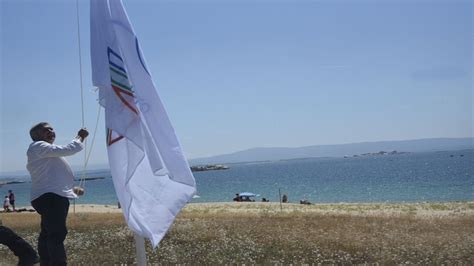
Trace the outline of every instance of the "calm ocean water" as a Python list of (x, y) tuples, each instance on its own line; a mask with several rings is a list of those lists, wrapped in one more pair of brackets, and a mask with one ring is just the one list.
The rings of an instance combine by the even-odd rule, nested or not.
[[(429, 201), (474, 201), (474, 149), (464, 151), (419, 153), (353, 158), (327, 158), (234, 164), (229, 164), (230, 170), (195, 172), (199, 198), (195, 198), (191, 202), (214, 202), (231, 201), (236, 192), (252, 192), (260, 195), (257, 201), (264, 197), (272, 201), (278, 201), (278, 190), (281, 189), (282, 194), (287, 194), (290, 202), (296, 202), (304, 198), (314, 203), (351, 202), (406, 202)], [(106, 179), (86, 181), (86, 195), (77, 200), (76, 203), (116, 204), (117, 201), (109, 171), (93, 171), (89, 176), (105, 176)], [(10, 188), (15, 192), (18, 206), (29, 205), (29, 197), (30, 183), (3, 185), (0, 189), (0, 195), (6, 194)]]

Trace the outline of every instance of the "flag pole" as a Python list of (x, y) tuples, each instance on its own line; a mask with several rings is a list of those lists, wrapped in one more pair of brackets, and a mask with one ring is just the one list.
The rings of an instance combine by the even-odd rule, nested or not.
[(147, 261), (146, 254), (144, 237), (140, 236), (134, 232), (134, 236), (136, 248), (137, 264), (139, 266), (145, 266), (147, 265)]
[(281, 188), (279, 188), (279, 195), (280, 209), (282, 212), (282, 203), (281, 192)]

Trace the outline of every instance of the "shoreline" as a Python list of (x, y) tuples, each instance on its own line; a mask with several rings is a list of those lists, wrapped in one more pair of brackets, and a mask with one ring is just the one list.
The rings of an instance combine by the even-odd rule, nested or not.
[[(474, 201), (456, 201), (452, 202), (425, 202), (403, 203), (321, 203), (308, 205), (293, 203), (285, 203), (271, 202), (221, 202), (199, 203), (189, 203), (182, 209), (181, 214), (196, 213), (225, 214), (249, 214), (253, 215), (258, 214), (294, 213), (317, 214), (345, 214), (361, 216), (380, 216), (401, 215), (405, 214), (425, 217), (457, 215), (463, 215), (474, 216)], [(99, 204), (70, 204), (69, 213), (122, 213), (122, 211), (117, 205)], [(11, 214), (32, 213), (31, 211), (15, 212), (6, 212), (2, 214)], [(32, 210), (32, 206), (18, 206), (17, 209), (23, 209)]]

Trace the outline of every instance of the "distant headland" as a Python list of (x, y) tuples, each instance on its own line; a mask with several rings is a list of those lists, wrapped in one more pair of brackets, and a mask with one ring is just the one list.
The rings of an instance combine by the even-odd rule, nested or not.
[(219, 170), (225, 170), (229, 169), (229, 167), (225, 165), (217, 164), (207, 164), (209, 165), (199, 166), (192, 166), (190, 167), (192, 172), (204, 171)]
[(100, 176), (102, 177), (92, 177), (76, 178), (73, 180), (78, 181), (83, 180), (85, 181), (89, 181), (96, 180), (105, 179), (105, 176)]
[(347, 155), (344, 156), (344, 158), (355, 157), (375, 156), (381, 156), (394, 155), (405, 154), (409, 152), (399, 152), (395, 150), (393, 151), (382, 151), (371, 153), (356, 154), (351, 156)]
[(225, 163), (225, 164), (236, 163), (262, 161), (267, 161), (288, 160), (302, 158), (331, 157), (340, 157), (358, 155), (369, 155), (373, 156), (380, 155), (385, 155), (385, 152), (380, 153), (376, 151), (387, 151), (424, 152), (447, 151), (474, 149), (474, 137), (468, 137), (466, 138), (437, 138), (393, 141), (388, 141), (366, 142), (345, 144), (323, 145), (319, 145), (299, 147), (283, 147), (261, 148), (254, 148), (237, 152), (210, 157), (194, 159), (190, 160), (190, 164), (199, 165)]
[(25, 183), (27, 181), (12, 181), (0, 180), (0, 186), (4, 185), (17, 184)]

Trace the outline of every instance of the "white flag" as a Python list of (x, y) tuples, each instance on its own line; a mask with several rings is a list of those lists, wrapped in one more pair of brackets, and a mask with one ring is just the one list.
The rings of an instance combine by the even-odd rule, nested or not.
[(136, 36), (120, 0), (91, 0), (91, 55), (93, 84), (98, 87), (100, 104), (105, 107), (105, 116), (107, 131), (107, 145), (110, 168), (116, 192), (122, 207), (125, 218), (130, 228), (139, 235), (150, 239), (155, 247), (159, 244), (180, 210), (196, 192), (196, 184), (180, 145), (161, 101), (158, 95), (148, 70)]

